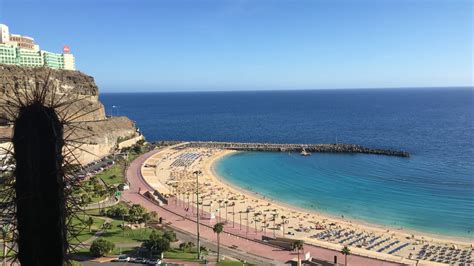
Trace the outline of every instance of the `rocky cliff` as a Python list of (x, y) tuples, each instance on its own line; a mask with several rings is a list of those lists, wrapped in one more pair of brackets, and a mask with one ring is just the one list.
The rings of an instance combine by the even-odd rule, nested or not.
[[(66, 130), (74, 128), (73, 133), (67, 137), (71, 140), (76, 140), (81, 143), (81, 147), (77, 150), (76, 155), (80, 162), (84, 164), (107, 155), (117, 147), (120, 141), (138, 137), (134, 123), (126, 117), (106, 117), (104, 105), (98, 100), (99, 90), (92, 77), (77, 71), (57, 70), (46, 68), (27, 68), (5, 65), (0, 65), (0, 102), (7, 103), (25, 95), (25, 91), (36, 90), (48, 81), (48, 99), (56, 99), (57, 102), (61, 101), (65, 103), (61, 108), (57, 108), (59, 116), (67, 120)], [(12, 118), (10, 114), (0, 108), (0, 115), (3, 119), (3, 124), (0, 128), (0, 142), (6, 142), (12, 137)]]

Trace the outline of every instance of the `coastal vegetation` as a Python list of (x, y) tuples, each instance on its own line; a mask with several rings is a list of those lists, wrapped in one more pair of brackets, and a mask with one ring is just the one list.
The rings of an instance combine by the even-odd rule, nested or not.
[(304, 249), (304, 241), (302, 240), (295, 240), (292, 244), (293, 249), (296, 250), (297, 254), (297, 261), (298, 265), (301, 265), (300, 256), (301, 251)]
[(345, 262), (345, 266), (347, 266), (347, 256), (351, 254), (351, 253), (350, 249), (346, 246), (344, 246), (341, 251), (341, 252), (344, 256)]
[(97, 238), (99, 239), (94, 240), (90, 247), (90, 252), (92, 256), (98, 257), (105, 256), (111, 253), (115, 247), (115, 244), (107, 240), (102, 238)]
[(220, 266), (254, 266), (254, 264), (251, 264), (244, 262), (232, 260), (226, 260), (228, 259), (220, 261), (215, 265)]
[(224, 227), (223, 223), (216, 223), (213, 227), (213, 232), (216, 233), (217, 237), (217, 262), (221, 261), (220, 260), (220, 235), (222, 232), (224, 228)]
[(167, 236), (162, 233), (158, 233), (157, 231), (153, 230), (150, 235), (148, 240), (144, 241), (145, 242), (141, 245), (145, 248), (150, 252), (150, 256), (153, 256), (154, 254), (158, 254), (160, 255), (165, 252), (169, 250), (170, 250), (170, 240)]

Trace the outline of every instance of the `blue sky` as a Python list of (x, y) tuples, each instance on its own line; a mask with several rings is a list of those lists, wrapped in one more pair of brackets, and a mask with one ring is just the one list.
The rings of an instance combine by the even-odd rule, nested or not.
[(60, 52), (64, 44), (69, 44), (76, 57), (78, 69), (94, 77), (102, 91), (152, 91), (219, 90), (299, 89), (449, 86), (473, 86), (473, 5), (471, 1), (451, 0), (254, 0), (119, 0), (115, 1), (107, 0), (0, 0), (0, 23), (9, 24), (11, 32), (34, 37), (43, 49)]

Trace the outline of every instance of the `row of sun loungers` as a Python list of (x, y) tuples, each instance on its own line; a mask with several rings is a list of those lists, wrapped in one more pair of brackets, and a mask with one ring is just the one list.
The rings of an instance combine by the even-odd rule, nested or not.
[(460, 265), (472, 265), (474, 261), (473, 262), (472, 255), (473, 250), (464, 250), (458, 249), (454, 247), (443, 247), (425, 244), (421, 249), (416, 258), (417, 259), (426, 260), (436, 262), (453, 264)]
[(189, 167), (192, 163), (201, 157), (201, 154), (199, 153), (185, 153), (181, 155), (171, 164), (171, 166), (176, 167)]
[(389, 240), (390, 240), (390, 238), (386, 238), (386, 239), (380, 241), (376, 243), (371, 245), (372, 246), (367, 247), (367, 249), (371, 250), (373, 248)]
[(381, 252), (393, 246), (394, 245), (398, 244), (400, 241), (396, 240), (398, 241), (395, 241), (377, 250), (377, 252)]
[[(340, 245), (345, 243), (350, 246), (356, 246), (360, 247), (367, 246), (366, 249), (370, 250), (376, 247), (380, 247), (376, 252), (381, 252), (389, 250), (392, 247), (402, 242), (396, 240), (387, 244), (383, 246), (382, 245), (392, 239), (390, 238), (381, 239), (381, 236), (375, 236), (372, 234), (363, 233), (359, 233), (355, 231), (345, 231), (344, 229), (338, 230), (331, 229), (312, 236), (310, 237), (312, 238), (329, 241), (337, 241)], [(410, 245), (410, 243), (402, 243), (402, 245), (392, 249), (387, 253), (392, 254), (397, 252)]]
[(353, 241), (347, 244), (350, 245), (354, 245), (354, 244), (363, 242), (364, 240), (370, 237), (370, 235), (366, 235)]
[(404, 248), (409, 245), (410, 245), (410, 243), (406, 243), (402, 245), (397, 247), (397, 248), (394, 249), (388, 252), (388, 254), (392, 254), (399, 251), (400, 250)]
[(355, 237), (357, 238), (361, 236), (363, 233), (360, 233), (358, 234), (354, 236), (355, 235), (350, 235), (350, 236), (344, 239), (339, 241), (339, 243), (343, 243), (349, 240), (351, 240)]

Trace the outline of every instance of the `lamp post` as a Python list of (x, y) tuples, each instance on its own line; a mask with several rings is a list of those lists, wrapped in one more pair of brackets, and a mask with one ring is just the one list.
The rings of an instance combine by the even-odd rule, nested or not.
[(201, 199), (201, 215), (204, 215), (204, 200), (205, 196), (202, 196)]
[(239, 219), (240, 221), (239, 226), (239, 230), (242, 230), (242, 227), (241, 229), (242, 225), (242, 216), (241, 218), (242, 214), (242, 211), (239, 211)]
[(228, 221), (228, 207), (227, 209), (228, 205), (228, 201), (227, 200), (223, 203), (225, 203), (225, 213), (226, 211), (225, 220), (227, 224)]
[(278, 214), (276, 213), (274, 213), (273, 216), (273, 237), (275, 238), (276, 237), (275, 234), (275, 228), (276, 230), (275, 225), (276, 218)]
[(196, 176), (196, 201), (197, 207), (196, 205), (197, 215), (197, 252), (198, 256), (197, 258), (199, 261), (201, 257), (200, 248), (200, 224), (199, 205), (199, 175), (203, 174), (202, 173), (201, 171), (195, 171), (194, 173)]
[(263, 214), (264, 217), (263, 222), (263, 230), (265, 236), (266, 234), (266, 218), (267, 214)]
[(246, 236), (247, 236), (249, 228), (248, 221), (249, 223), (249, 214), (250, 210), (248, 208), (246, 211), (247, 215), (246, 228)]
[(235, 201), (232, 205), (233, 211), (232, 209), (233, 220), (233, 224), (232, 226), (234, 229), (235, 225)]

